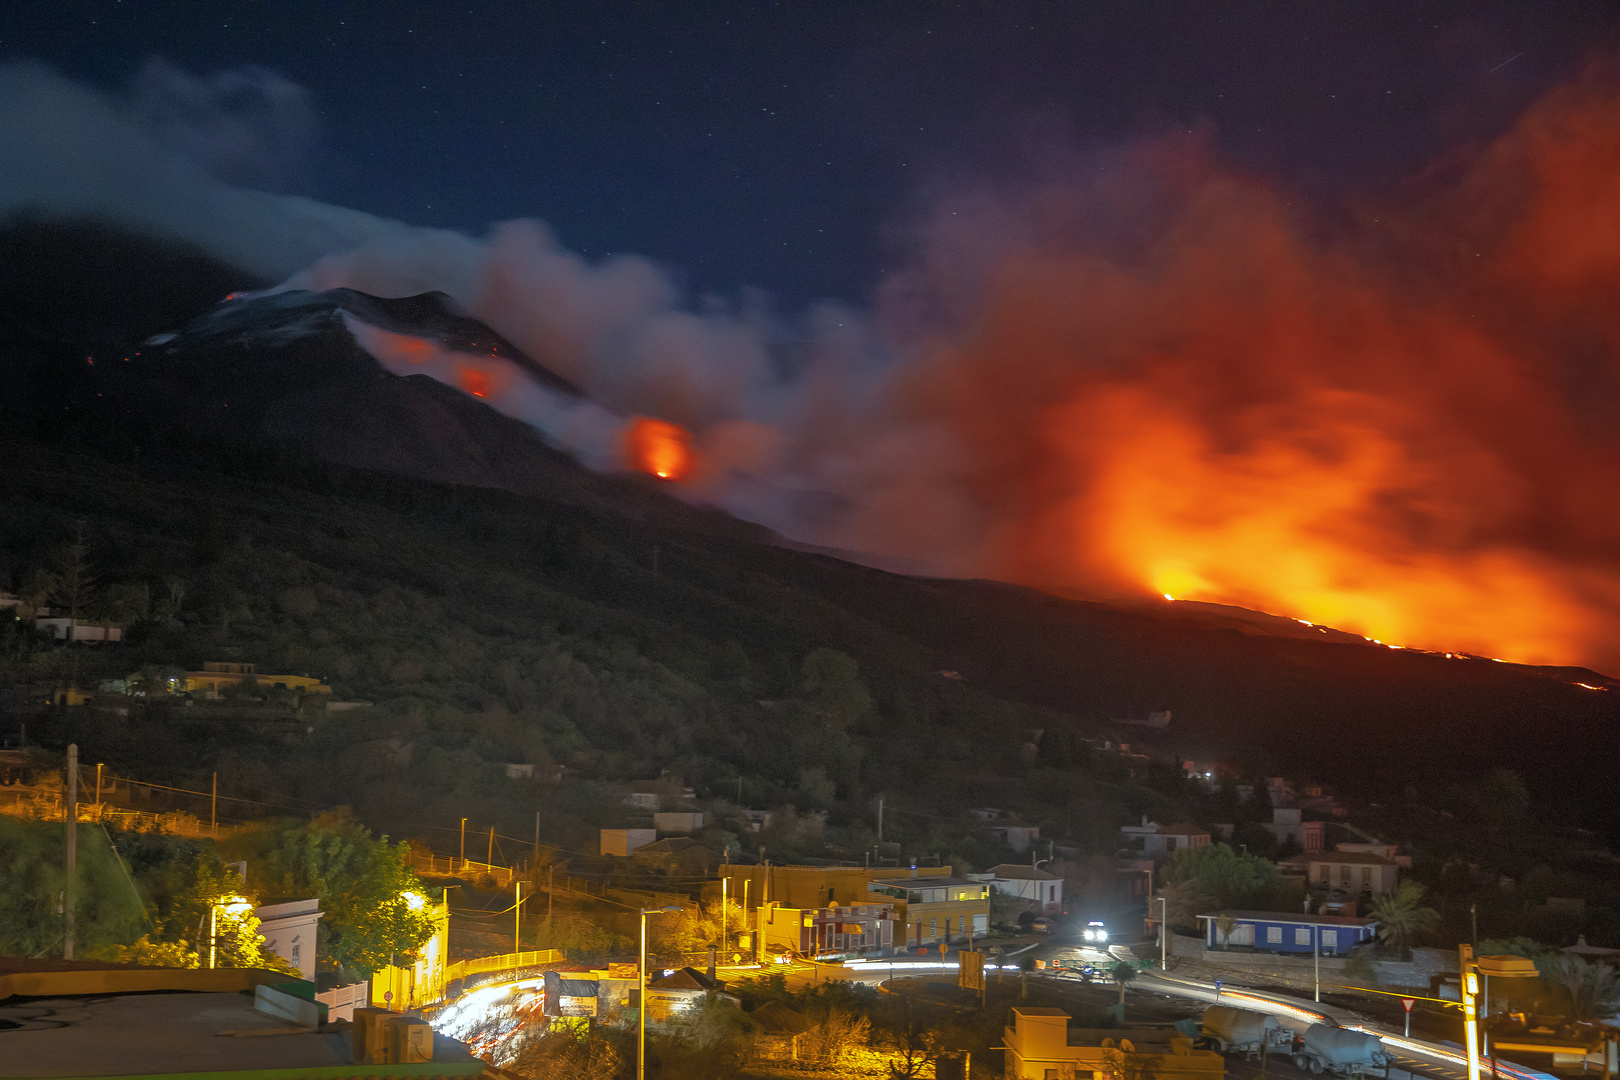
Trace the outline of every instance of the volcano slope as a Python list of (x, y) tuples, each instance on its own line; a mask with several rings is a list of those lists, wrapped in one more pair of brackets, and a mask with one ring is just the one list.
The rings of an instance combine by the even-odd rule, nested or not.
[[(889, 837), (967, 851), (966, 807), (1004, 805), (1042, 823), (1049, 836), (1105, 848), (1116, 826), (1136, 813), (1210, 815), (1176, 771), (1098, 749), (1121, 738), (1167, 761), (1217, 759), (1250, 776), (1281, 774), (1337, 785), (1353, 800), (1444, 798), (1495, 767), (1518, 770), (1547, 818), (1616, 833), (1615, 811), (1588, 786), (1619, 764), (1616, 692), (1596, 673), (1512, 665), (1265, 633), (1264, 620), (1171, 604), (1126, 606), (1053, 597), (998, 583), (911, 578), (776, 544), (764, 530), (685, 503), (648, 478), (593, 474), (544, 444), (532, 430), (431, 379), (390, 375), (335, 327), (279, 344), (240, 342), (171, 355), (140, 344), (209, 312), (227, 290), (259, 284), (186, 250), (85, 225), (17, 223), (4, 238), (0, 504), (0, 585), (18, 589), (82, 529), (104, 597), (121, 596), (128, 641), (74, 657), (80, 677), (233, 658), (325, 677), (340, 696), (378, 703), (360, 719), (271, 732), (188, 719), (177, 703), (145, 702), (123, 719), (41, 715), (28, 731), (156, 779), (197, 777), (218, 766), (223, 783), (281, 805), (353, 805), (370, 823), (400, 832), (447, 826), (472, 809), (520, 834), (539, 799), (579, 844), (609, 803), (511, 786), (501, 762), (566, 766), (584, 783), (672, 773), (708, 793), (739, 790), (745, 802), (827, 812), (829, 842), (855, 854), (870, 840), (869, 803), (881, 791), (919, 816), (890, 827)], [(10, 630), (3, 672), (12, 720), (70, 671), (63, 653)], [(1117, 728), (1110, 721), (1168, 708), (1175, 719), (1163, 731)]]

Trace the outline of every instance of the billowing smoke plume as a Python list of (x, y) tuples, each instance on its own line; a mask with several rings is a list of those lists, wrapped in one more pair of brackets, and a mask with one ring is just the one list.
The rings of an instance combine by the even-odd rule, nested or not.
[[(943, 199), (919, 232), (913, 269), (889, 282), (870, 315), (829, 306), (787, 323), (750, 310), (693, 312), (657, 266), (633, 257), (591, 263), (561, 249), (542, 225), (511, 222), (482, 239), (383, 224), (291, 277), (286, 287), (358, 289), (392, 297), (438, 288), (589, 394), (591, 406), (539, 396), (521, 373), (494, 362), (469, 389), (604, 467), (633, 415), (676, 421), (694, 433), (695, 466), (678, 488), (797, 538), (950, 574), (991, 576), (1060, 591), (1231, 602), (1356, 631), (1383, 642), (1541, 662), (1620, 665), (1620, 512), (1614, 504), (1620, 435), (1620, 88), (1606, 68), (1550, 93), (1495, 144), (1438, 164), (1395, 196), (1317, 215), (1287, 193), (1228, 168), (1199, 136), (1155, 140), (1094, 156), (1064, 180)], [(367, 340), (361, 341), (391, 364), (456, 362), (410, 355), (411, 343)]]
[(287, 180), (313, 134), (312, 112), (301, 94), (273, 74), (251, 67), (205, 79), (191, 77), (158, 60), (144, 66), (128, 96), (109, 95), (64, 78), (38, 62), (14, 61), (0, 66), (0, 214), (33, 210), (103, 218), (190, 242), (242, 268), (275, 279), (326, 255), (412, 228), (368, 214), (307, 199), (235, 186), (230, 179), (273, 187)]

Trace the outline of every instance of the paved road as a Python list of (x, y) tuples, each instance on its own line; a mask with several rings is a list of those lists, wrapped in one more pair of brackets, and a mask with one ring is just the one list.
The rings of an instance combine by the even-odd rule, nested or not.
[[(1166, 994), (1202, 1002), (1227, 1004), (1277, 1015), (1286, 1026), (1299, 1030), (1313, 1023), (1329, 1023), (1378, 1035), (1397, 1062), (1395, 1073), (1406, 1072), (1415, 1080), (1423, 1076), (1435, 1080), (1467, 1080), (1467, 1054), (1459, 1048), (1407, 1036), (1344, 1008), (1285, 995), (1242, 988), (1217, 990), (1212, 984), (1166, 973), (1145, 972), (1129, 985), (1128, 992)], [(1550, 1080), (1548, 1074), (1499, 1059), (1496, 1063), (1496, 1073), (1511, 1080)], [(1047, 978), (1057, 980), (1069, 978), (1065, 973), (1048, 973)]]

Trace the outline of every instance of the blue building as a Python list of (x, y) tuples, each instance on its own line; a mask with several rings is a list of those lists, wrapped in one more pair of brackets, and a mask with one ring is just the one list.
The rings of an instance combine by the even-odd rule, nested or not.
[[(1198, 916), (1204, 927), (1206, 948), (1231, 947), (1279, 953), (1309, 955), (1319, 950), (1322, 956), (1342, 956), (1355, 946), (1369, 942), (1376, 936), (1377, 920), (1352, 916), (1299, 914), (1247, 911), (1223, 911)], [(1223, 916), (1230, 919), (1232, 924), (1229, 936), (1222, 934), (1219, 924)]]

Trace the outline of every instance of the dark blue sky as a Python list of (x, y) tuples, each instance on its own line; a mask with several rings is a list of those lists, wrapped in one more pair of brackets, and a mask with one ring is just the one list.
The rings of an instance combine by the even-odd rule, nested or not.
[(0, 26), (0, 58), (37, 57), (72, 76), (118, 92), (154, 54), (199, 75), (252, 63), (272, 68), (311, 92), (322, 132), (289, 190), (418, 224), (480, 230), (491, 221), (535, 215), (553, 224), (566, 245), (590, 253), (637, 251), (668, 263), (696, 290), (763, 286), (789, 307), (823, 295), (863, 301), (898, 254), (905, 221), (931, 189), (1047, 169), (1073, 149), (1205, 121), (1228, 156), (1317, 194), (1390, 183), (1439, 149), (1493, 132), (1593, 48), (1612, 48), (1620, 35), (1620, 5), (1593, 3), (1194, 4), (1188, 3), (773, 4), (131, 3), (11, 3)]

